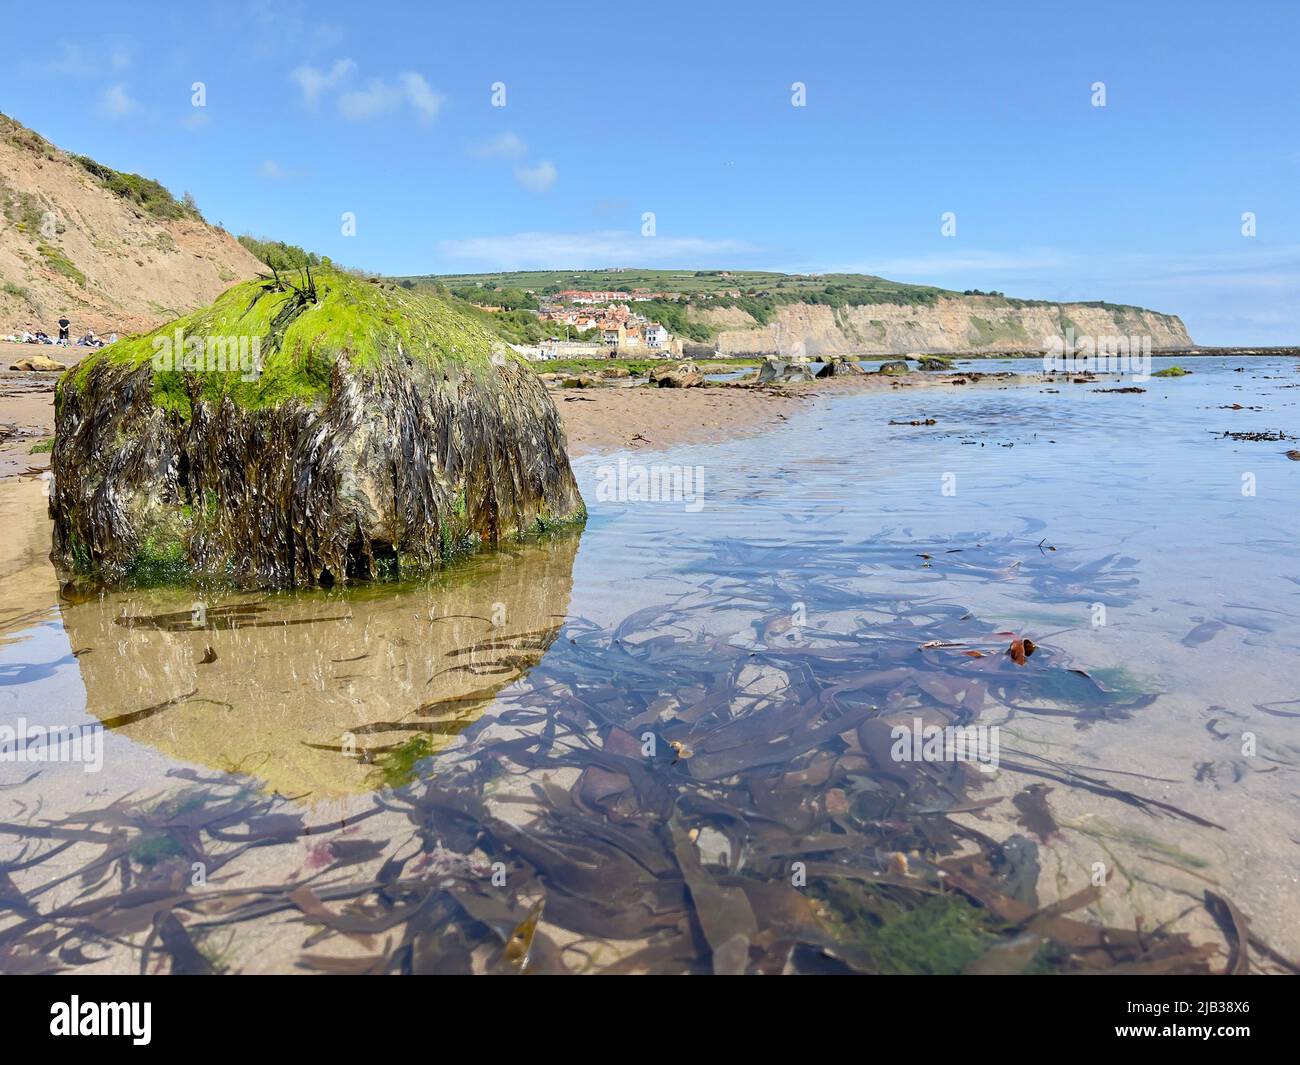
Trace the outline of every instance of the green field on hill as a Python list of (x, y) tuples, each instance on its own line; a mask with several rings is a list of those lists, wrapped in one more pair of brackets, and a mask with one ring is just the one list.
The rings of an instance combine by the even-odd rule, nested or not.
[[(504, 339), (516, 343), (535, 343), (556, 331), (540, 328), (532, 312), (554, 294), (570, 289), (631, 293), (641, 289), (668, 297), (635, 303), (636, 310), (686, 340), (707, 343), (714, 339), (718, 330), (690, 313), (692, 309), (740, 308), (761, 326), (771, 322), (780, 306), (796, 304), (822, 305), (837, 308), (878, 304), (933, 306), (941, 298), (984, 297), (988, 309), (1054, 305), (1051, 301), (1015, 299), (998, 292), (958, 291), (892, 281), (867, 274), (796, 275), (762, 271), (624, 269), (565, 271), (515, 271), (475, 274), (419, 275), (392, 278), (407, 287), (433, 287), (476, 311), (474, 304), (501, 310), (477, 310), (477, 315)], [(1141, 309), (1098, 301), (1082, 305), (1119, 310)]]
[(568, 289), (631, 292), (636, 289), (701, 297), (725, 298), (720, 294), (739, 290), (741, 297), (762, 298), (789, 297), (788, 302), (865, 303), (874, 302), (931, 303), (941, 295), (960, 295), (936, 287), (899, 283), (870, 275), (850, 274), (793, 275), (761, 271), (716, 271), (632, 269), (581, 271), (523, 271), (477, 274), (413, 276), (402, 280), (443, 285), (454, 291), (473, 288), (489, 291), (515, 289), (547, 296)]

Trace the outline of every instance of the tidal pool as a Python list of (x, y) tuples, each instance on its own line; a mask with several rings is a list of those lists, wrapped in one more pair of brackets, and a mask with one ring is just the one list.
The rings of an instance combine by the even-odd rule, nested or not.
[[(585, 457), (574, 464), (591, 516), (585, 531), (473, 560), (432, 583), (313, 593), (212, 594), (154, 588), (89, 595), (62, 588), (50, 565), (42, 483), (0, 484), (0, 722), (106, 728), (99, 772), (74, 762), (0, 761), (0, 971), (867, 971), (871, 972), (1290, 971), (1300, 951), (1299, 693), (1295, 681), (1300, 551), (1293, 534), (1300, 475), (1290, 439), (1235, 439), (1226, 433), (1300, 435), (1300, 375), (1292, 359), (1191, 359), (1192, 376), (1143, 382), (1144, 392), (1106, 392), (1129, 381), (1027, 387), (958, 386), (824, 399), (767, 433), (731, 443), (634, 454)], [(921, 725), (996, 728), (996, 761), (899, 759), (895, 729)], [(626, 488), (653, 467), (662, 484), (689, 469), (692, 497), (647, 502)], [(1019, 663), (1006, 652), (1027, 637), (1036, 648)]]

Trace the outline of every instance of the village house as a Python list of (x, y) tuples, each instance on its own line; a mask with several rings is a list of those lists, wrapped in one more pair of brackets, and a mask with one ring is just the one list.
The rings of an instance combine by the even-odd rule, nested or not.
[(557, 298), (563, 301), (574, 304), (594, 304), (613, 303), (628, 299), (628, 294), (623, 292), (605, 291), (565, 290), (557, 293)]
[(565, 304), (595, 305), (634, 302), (648, 302), (657, 299), (675, 301), (681, 300), (681, 293), (654, 292), (643, 288), (636, 288), (631, 292), (609, 291), (565, 290), (557, 293), (551, 298)]
[(612, 349), (640, 349), (662, 356), (679, 349), (670, 332), (660, 323), (650, 321), (645, 315), (633, 310), (631, 305), (657, 298), (676, 298), (671, 294), (653, 293), (645, 289), (637, 289), (633, 293), (568, 290), (558, 293), (536, 312), (539, 320), (564, 329), (564, 336), (595, 330), (602, 345)]

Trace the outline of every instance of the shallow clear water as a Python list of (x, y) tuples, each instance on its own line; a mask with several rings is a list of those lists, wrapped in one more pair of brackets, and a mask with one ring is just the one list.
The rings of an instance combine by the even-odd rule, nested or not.
[[(23, 825), (177, 787), (176, 773), (245, 795), (279, 795), (306, 825), (367, 814), (345, 833), (394, 840), (386, 787), (456, 786), (472, 797), (423, 851), (484, 863), (508, 850), (529, 872), (503, 902), (486, 887), (475, 897), (501, 918), (461, 927), (439, 965), (476, 967), (505, 919), (541, 892), (555, 967), (605, 968), (669, 939), (639, 967), (666, 972), (719, 965), (718, 914), (750, 913), (748, 967), (771, 967), (778, 919), (758, 902), (759, 885), (789, 879), (772, 832), (884, 832), (866, 725), (777, 740), (769, 721), (857, 678), (864, 702), (835, 710), (853, 718), (871, 702), (901, 719), (943, 712), (1002, 728), (1005, 764), (998, 773), (903, 786), (889, 816), (913, 819), (907, 843), (876, 841), (840, 866), (879, 878), (910, 853), (909, 880), (941, 884), (957, 844), (916, 827), (937, 803), (960, 838), (1032, 839), (1042, 904), (1086, 888), (1101, 864), (1106, 885), (1088, 905), (1088, 921), (1130, 929), (1175, 920), (1198, 943), (1216, 936), (1214, 921), (1185, 913), (1208, 885), (1246, 912), (1255, 930), (1282, 953), (1298, 954), (1300, 698), (1293, 673), (1300, 636), (1300, 551), (1294, 533), (1300, 466), (1284, 454), (1295, 442), (1234, 442), (1224, 431), (1300, 430), (1300, 374), (1291, 360), (1195, 359), (1191, 377), (1144, 382), (1141, 395), (1099, 392), (1113, 383), (1021, 387), (951, 386), (824, 398), (767, 433), (735, 442), (624, 456), (623, 484), (658, 465), (696, 490), (667, 502), (609, 497), (620, 456), (586, 456), (574, 464), (591, 516), (583, 534), (477, 561), (432, 587), (219, 598), (152, 589), (68, 602), (39, 554), (45, 527), (32, 510), (33, 485), (4, 486), (4, 515), (37, 530), (9, 546), (0, 575), (0, 720), (113, 724), (98, 774), (74, 765), (0, 764), (0, 820)], [(693, 918), (627, 920), (577, 911), (591, 891), (512, 831), (554, 842), (568, 817), (599, 864), (631, 853), (663, 892), (670, 875), (645, 848), (664, 844), (696, 902)], [(850, 967), (911, 970), (885, 948), (888, 916), (815, 883), (812, 917), (842, 939)], [(314, 851), (299, 836), (262, 849), (240, 876), (265, 887), (307, 875)], [(239, 968), (291, 967), (301, 935), (257, 928), (258, 951), (230, 947)], [(646, 732), (687, 746), (651, 757), (645, 781), (632, 766)], [(836, 767), (815, 795), (791, 775), (821, 766), (826, 755)], [(1040, 651), (1019, 667), (1003, 654), (1012, 637), (1032, 637)], [(620, 912), (687, 913), (677, 898), (626, 904)], [(1149, 801), (1138, 803), (1083, 785), (1062, 766)], [(707, 911), (701, 875), (735, 902)], [(1046, 779), (1050, 829), (1031, 815)], [(763, 736), (778, 756), (738, 758)], [(808, 935), (786, 967), (810, 968)], [(136, 861), (138, 877), (156, 876), (166, 863)], [(699, 869), (682, 859), (682, 839), (699, 851)], [(103, 967), (135, 965), (105, 947)], [(645, 832), (616, 846), (604, 832)]]

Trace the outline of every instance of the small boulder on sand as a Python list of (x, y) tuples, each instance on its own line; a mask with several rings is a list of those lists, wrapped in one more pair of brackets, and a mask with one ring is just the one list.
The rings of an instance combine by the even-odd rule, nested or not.
[(764, 361), (758, 376), (758, 383), (763, 384), (780, 382), (801, 381), (812, 380), (812, 375), (808, 366), (802, 363), (795, 363), (780, 359), (768, 357)]
[(927, 355), (919, 358), (918, 364), (918, 368), (923, 371), (948, 371), (954, 368), (951, 360), (944, 357), (932, 355)]
[(825, 365), (814, 375), (819, 379), (842, 376), (864, 375), (866, 372), (855, 359), (846, 358), (841, 356), (828, 357)]
[(909, 365), (905, 360), (893, 360), (882, 363), (877, 372), (881, 374), (894, 376), (906, 374), (911, 371)]
[(26, 356), (10, 366), (10, 370), (45, 372), (61, 372), (68, 368), (65, 365), (44, 355)]
[(649, 384), (661, 388), (685, 388), (701, 386), (704, 381), (704, 376), (697, 364), (692, 362), (684, 362), (671, 366), (656, 367), (649, 373)]

